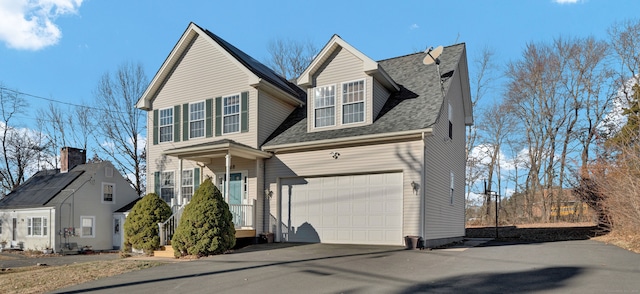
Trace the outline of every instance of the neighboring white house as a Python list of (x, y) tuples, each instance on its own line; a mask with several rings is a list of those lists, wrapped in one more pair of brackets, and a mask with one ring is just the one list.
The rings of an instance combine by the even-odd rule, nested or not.
[(0, 201), (0, 218), (1, 222), (0, 239), (26, 249), (36, 249), (51, 248), (56, 252), (66, 251), (87, 246), (94, 250), (109, 250), (122, 248), (122, 218), (113, 213), (138, 199), (136, 192), (120, 174), (110, 162), (85, 163), (86, 155), (84, 150), (64, 146), (61, 152), (61, 168), (57, 170), (46, 170), (38, 172)]
[(191, 22), (137, 103), (138, 108), (148, 111), (148, 152), (147, 187), (175, 206), (184, 206), (205, 176), (213, 178), (231, 207), (237, 229), (244, 237), (254, 237), (262, 233), (275, 233), (275, 241), (402, 245), (407, 235), (422, 236), (426, 246), (435, 246), (462, 238), (464, 233), (465, 127), (473, 124), (465, 45), (459, 44), (445, 47), (436, 64), (424, 65), (425, 52), (374, 61), (335, 34), (294, 84), (286, 80), (258, 61), (211, 32)]

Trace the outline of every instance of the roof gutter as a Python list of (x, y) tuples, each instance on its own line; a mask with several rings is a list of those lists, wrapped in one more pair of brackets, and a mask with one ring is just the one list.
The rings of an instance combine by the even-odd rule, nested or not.
[(212, 145), (207, 145), (191, 147), (181, 148), (177, 150), (168, 150), (162, 153), (165, 155), (178, 157), (185, 156), (197, 154), (204, 152), (226, 152), (230, 150), (232, 152), (236, 151), (252, 155), (253, 156), (261, 158), (268, 158), (272, 155), (269, 153), (248, 147), (228, 142), (223, 143)]
[(250, 86), (254, 87), (254, 88), (263, 90), (269, 93), (274, 94), (278, 97), (283, 97), (286, 102), (290, 104), (295, 105), (298, 107), (301, 107), (305, 105), (305, 102), (301, 101), (298, 97), (293, 96), (291, 93), (287, 92), (280, 88), (263, 79), (259, 78), (256, 82), (251, 83)]
[(390, 133), (385, 133), (365, 135), (354, 137), (349, 137), (328, 139), (312, 141), (300, 142), (262, 147), (262, 151), (273, 152), (282, 152), (295, 151), (313, 148), (333, 147), (339, 145), (351, 144), (374, 143), (411, 139), (422, 139), (426, 135), (431, 135), (433, 131), (432, 127), (423, 129), (414, 130)]

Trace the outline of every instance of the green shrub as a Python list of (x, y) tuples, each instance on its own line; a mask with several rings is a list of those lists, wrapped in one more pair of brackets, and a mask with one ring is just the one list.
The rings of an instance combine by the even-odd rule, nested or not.
[(221, 254), (235, 246), (235, 228), (233, 222), (231, 213), (228, 205), (224, 200), (219, 190), (213, 184), (210, 179), (206, 179), (200, 186), (193, 196), (191, 201), (185, 208), (181, 217), (177, 230), (172, 239), (172, 245), (174, 249), (176, 257), (187, 254), (190, 255), (205, 256), (217, 254)]
[(172, 211), (166, 202), (162, 200), (154, 193), (150, 193), (145, 196), (134, 205), (126, 219), (124, 226), (124, 244), (126, 252), (130, 252), (132, 247), (138, 249), (142, 249), (146, 254), (150, 254), (154, 250), (158, 249), (160, 244), (158, 223), (166, 221), (172, 215)]

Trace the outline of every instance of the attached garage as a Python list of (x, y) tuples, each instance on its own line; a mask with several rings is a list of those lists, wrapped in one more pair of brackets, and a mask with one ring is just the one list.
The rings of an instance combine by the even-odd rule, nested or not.
[(285, 228), (283, 232), (284, 241), (293, 242), (314, 242), (344, 244), (402, 245), (403, 204), (402, 173), (382, 173), (380, 174), (350, 175), (327, 177), (314, 177), (281, 179), (281, 189), (282, 197), (281, 218)]

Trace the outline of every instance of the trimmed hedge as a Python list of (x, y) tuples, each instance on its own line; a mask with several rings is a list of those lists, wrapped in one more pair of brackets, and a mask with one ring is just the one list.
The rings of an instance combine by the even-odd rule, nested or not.
[(136, 203), (127, 217), (124, 226), (124, 252), (130, 252), (132, 248), (141, 249), (147, 254), (151, 254), (155, 250), (159, 248), (160, 241), (158, 223), (166, 221), (172, 215), (172, 211), (167, 203), (159, 198), (157, 194), (153, 193), (149, 193)]
[(181, 217), (177, 230), (172, 239), (172, 244), (176, 257), (187, 255), (206, 256), (210, 255), (221, 254), (234, 247), (236, 242), (235, 235), (235, 229), (231, 213), (228, 205), (224, 200), (220, 191), (212, 183), (211, 179), (207, 179), (200, 186), (193, 196), (191, 201), (185, 208)]

